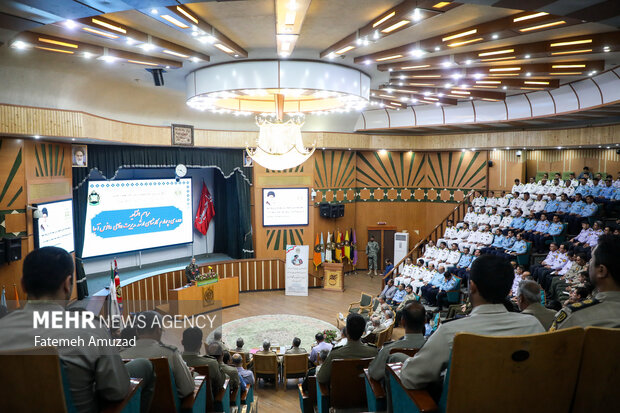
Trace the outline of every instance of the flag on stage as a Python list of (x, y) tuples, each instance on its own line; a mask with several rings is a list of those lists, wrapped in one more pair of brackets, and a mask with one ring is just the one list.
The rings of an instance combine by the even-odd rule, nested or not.
[(328, 231), (327, 236), (325, 252), (325, 262), (332, 262), (332, 258), (331, 239), (331, 235)]
[(117, 290), (115, 280), (115, 271), (113, 266), (113, 262), (111, 262), (111, 274), (109, 290), (109, 309), (108, 313), (110, 318), (114, 317), (118, 317), (122, 314), (120, 308), (117, 297)]
[(323, 233), (321, 232), (320, 240), (321, 252), (321, 262), (324, 262), (325, 260), (325, 246), (324, 242)]
[(5, 307), (3, 308), (8, 309), (7, 304), (6, 297), (5, 288), (6, 287), (2, 286), (2, 291), (0, 301), (0, 307)]
[(350, 261), (351, 261), (350, 246), (349, 238), (349, 234), (348, 229), (345, 234), (344, 247), (343, 246), (344, 252), (344, 256)]
[(18, 291), (16, 285), (17, 284), (14, 284), (14, 288), (15, 302), (15, 308), (20, 308), (20, 304), (19, 300)]
[(335, 259), (338, 263), (342, 261), (342, 242), (341, 235), (340, 231), (338, 231), (336, 240)]
[(204, 235), (206, 235), (209, 227), (210, 222), (215, 214), (214, 206), (212, 197), (206, 185), (203, 180), (202, 190), (195, 220), (194, 225), (197, 230)]
[(358, 257), (358, 255), (356, 246), (356, 234), (354, 229), (352, 229), (352, 242), (351, 246), (353, 250), (353, 252), (352, 265), (355, 267), (357, 263)]
[(315, 269), (319, 270), (318, 269), (318, 266), (322, 264), (321, 255), (321, 245), (319, 242), (319, 234), (317, 233), (315, 238), (315, 242), (313, 260), (313, 264), (315, 265)]

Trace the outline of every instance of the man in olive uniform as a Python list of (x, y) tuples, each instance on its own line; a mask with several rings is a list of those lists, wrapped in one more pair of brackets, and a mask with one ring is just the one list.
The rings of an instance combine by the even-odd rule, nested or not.
[(204, 366), (208, 366), (209, 374), (209, 381), (213, 388), (220, 388), (224, 385), (225, 379), (225, 375), (221, 370), (219, 362), (214, 357), (208, 356), (203, 356), (199, 354), (202, 343), (203, 335), (202, 331), (197, 327), (190, 327), (183, 332), (182, 343), (184, 350), (182, 357), (185, 362), (189, 367)]
[(174, 378), (179, 398), (182, 398), (190, 394), (194, 391), (194, 383), (192, 375), (177, 348), (171, 345), (161, 343), (162, 332), (160, 316), (156, 311), (145, 311), (138, 314), (137, 331), (137, 340), (135, 346), (121, 351), (121, 357), (130, 359), (139, 358), (151, 358), (166, 357)]
[(286, 350), (285, 354), (303, 354), (307, 353), (306, 349), (304, 348), (300, 348), (301, 343), (301, 339), (297, 337), (295, 337), (292, 342), (292, 344), (291, 348)]
[(196, 263), (196, 259), (192, 257), (191, 262), (185, 269), (185, 273), (188, 284), (195, 280), (196, 277), (199, 273), (199, 269)]
[(220, 365), (221, 370), (229, 377), (230, 381), (230, 386), (231, 390), (239, 388), (240, 384), (240, 377), (238, 372), (236, 368), (232, 366), (228, 365), (224, 363), (224, 352), (221, 346), (215, 342), (208, 345), (207, 351), (209, 356), (213, 357), (217, 360)]
[(620, 235), (605, 234), (599, 237), (598, 243), (592, 252), (592, 256), (589, 267), (589, 275), (591, 283), (595, 286), (599, 293), (594, 298), (572, 304), (559, 311), (549, 331), (573, 327), (585, 327), (590, 326), (614, 328), (620, 328), (620, 260), (616, 257), (620, 249)]
[[(64, 346), (57, 347), (75, 410), (81, 412), (99, 412), (102, 406), (99, 402), (113, 402), (122, 400), (127, 396), (130, 386), (130, 377), (142, 378), (141, 412), (148, 411), (154, 389), (155, 379), (151, 363), (144, 359), (136, 359), (124, 365), (115, 345), (88, 345), (91, 339), (111, 340), (109, 332), (97, 324), (97, 319), (94, 320), (95, 328), (34, 328), (33, 322), (35, 313), (42, 317), (49, 312), (50, 319), (58, 314), (63, 316), (69, 313), (59, 304), (70, 299), (72, 284), (72, 276), (75, 264), (72, 257), (63, 249), (56, 247), (44, 247), (30, 252), (23, 261), (23, 275), (21, 281), (23, 289), (28, 295), (28, 303), (20, 310), (14, 311), (0, 319), (0, 351), (10, 354), (11, 350), (31, 348), (35, 345), (35, 336), (45, 340), (52, 339), (62, 340), (73, 339), (83, 340), (86, 345)], [(37, 393), (46, 389), (33, 389), (33, 397), (37, 397)], [(26, 388), (29, 383), (22, 383)]]
[(368, 257), (368, 267), (369, 271), (368, 274), (372, 276), (372, 272), (374, 269), (374, 275), (377, 276), (378, 258), (378, 254), (380, 251), (380, 246), (375, 240), (374, 236), (371, 236), (369, 241), (366, 247), (366, 253)]
[(348, 315), (346, 325), (346, 331), (347, 343), (341, 347), (336, 347), (332, 349), (316, 375), (317, 379), (320, 383), (329, 383), (331, 377), (332, 363), (334, 359), (351, 359), (372, 358), (376, 356), (378, 352), (376, 347), (363, 344), (360, 340), (365, 329), (366, 322), (361, 315), (352, 313)]

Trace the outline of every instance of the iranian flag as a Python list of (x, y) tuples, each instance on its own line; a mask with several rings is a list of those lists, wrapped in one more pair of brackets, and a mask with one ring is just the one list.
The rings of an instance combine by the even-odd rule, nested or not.
[(204, 182), (203, 183), (202, 190), (195, 220), (194, 225), (195, 227), (201, 234), (206, 235), (211, 221), (215, 214), (212, 196)]

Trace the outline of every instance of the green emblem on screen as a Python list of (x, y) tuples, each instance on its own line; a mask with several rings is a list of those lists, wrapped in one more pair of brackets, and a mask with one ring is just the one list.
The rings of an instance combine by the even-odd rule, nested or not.
[(99, 204), (100, 200), (100, 198), (99, 194), (94, 191), (92, 191), (88, 196), (88, 201), (89, 205), (95, 206)]

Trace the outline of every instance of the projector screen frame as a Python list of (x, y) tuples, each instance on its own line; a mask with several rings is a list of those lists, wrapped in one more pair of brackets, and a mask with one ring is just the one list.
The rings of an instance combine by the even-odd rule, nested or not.
[[(194, 233), (195, 229), (193, 220), (194, 216), (194, 205), (193, 182), (193, 176), (187, 176), (178, 179), (179, 180), (190, 180), (191, 196), (192, 214), (189, 216), (192, 217), (192, 224), (191, 241), (177, 243), (173, 244), (161, 245), (145, 248), (140, 248), (112, 253), (106, 253), (97, 255), (83, 256), (80, 258), (85, 262), (92, 260), (101, 259), (107, 257), (118, 257), (134, 253), (152, 251), (176, 247), (189, 245), (194, 243)], [(107, 182), (134, 181), (139, 181), (160, 180), (164, 179), (169, 180), (177, 180), (176, 178), (171, 178), (168, 176), (160, 177), (136, 178), (126, 179), (104, 180), (106, 179), (89, 180), (89, 182)], [(86, 222), (83, 230), (86, 232)], [(84, 243), (86, 238), (84, 233)]]
[[(310, 188), (306, 187), (269, 187), (267, 188), (262, 188), (262, 205), (261, 203), (262, 211), (262, 221), (263, 227), (300, 227), (309, 226), (309, 222), (310, 208), (309, 204), (310, 198)], [(265, 222), (265, 209), (264, 209), (266, 193), (271, 190), (288, 190), (286, 189), (299, 190), (306, 190), (306, 199), (305, 203), (306, 211), (306, 224), (290, 224), (266, 225)]]
[[(73, 218), (74, 218), (73, 198), (65, 198), (45, 202), (33, 203), (32, 206), (39, 210), (40, 205), (45, 205), (57, 203), (62, 202), (70, 201), (72, 218), (71, 222), (72, 226), (73, 246), (73, 250), (67, 252), (70, 254), (75, 254), (75, 227)], [(39, 239), (39, 218), (35, 218), (33, 213), (33, 244), (35, 249), (41, 249)]]

